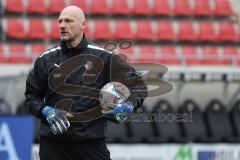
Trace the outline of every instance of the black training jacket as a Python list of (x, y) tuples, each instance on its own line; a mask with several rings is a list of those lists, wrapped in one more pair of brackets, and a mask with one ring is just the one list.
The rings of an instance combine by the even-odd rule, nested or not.
[[(95, 107), (99, 106), (99, 102), (96, 96), (98, 92), (91, 89), (100, 89), (107, 83), (111, 81), (119, 81), (126, 85), (131, 90), (142, 90), (139, 92), (132, 92), (128, 100), (134, 104), (135, 109), (141, 106), (147, 94), (147, 89), (142, 79), (137, 76), (134, 69), (122, 61), (120, 57), (101, 48), (87, 41), (84, 34), (83, 39), (77, 47), (73, 48), (67, 48), (66, 43), (62, 41), (60, 45), (46, 51), (39, 57), (36, 60), (33, 68), (29, 74), (26, 83), (26, 89), (25, 93), (26, 99), (26, 106), (32, 114), (42, 120), (41, 124), (40, 135), (49, 138), (67, 140), (85, 140), (105, 137), (104, 127), (105, 125), (105, 118), (101, 117), (87, 122), (71, 122), (71, 125), (67, 132), (61, 135), (53, 135), (47, 122), (41, 113), (43, 107), (47, 105), (53, 107), (63, 99), (68, 99), (75, 100), (70, 109), (73, 113), (86, 111)], [(124, 81), (125, 77), (131, 78), (131, 81)], [(95, 60), (97, 59), (100, 64), (95, 65)], [(72, 66), (76, 66), (79, 62), (79, 67), (71, 68)], [(65, 79), (61, 81), (61, 76), (65, 76)], [(77, 88), (80, 86), (85, 87), (81, 89)], [(94, 73), (86, 72), (92, 70)], [(63, 69), (60, 73), (57, 71)], [(101, 72), (94, 72), (97, 70)], [(67, 84), (68, 86), (62, 85)]]

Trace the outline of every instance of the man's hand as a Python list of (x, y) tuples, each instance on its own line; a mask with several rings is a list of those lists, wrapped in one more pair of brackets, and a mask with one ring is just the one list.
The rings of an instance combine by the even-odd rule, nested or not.
[(127, 102), (126, 102), (114, 105), (111, 107), (112, 109), (108, 111), (102, 110), (102, 112), (105, 116), (107, 119), (117, 122), (126, 122), (128, 119), (131, 113), (133, 112), (134, 108), (133, 104), (129, 101)]
[(120, 122), (124, 122), (127, 121), (131, 113), (133, 112), (134, 108), (133, 104), (129, 101), (124, 103), (118, 104), (117, 104), (113, 111), (114, 116), (116, 120)]
[(68, 117), (73, 117), (73, 115), (63, 110), (52, 108), (54, 107), (46, 106), (42, 111), (42, 113), (48, 122), (53, 133), (56, 134), (61, 134), (67, 131), (67, 130), (70, 126), (70, 124), (67, 118)]

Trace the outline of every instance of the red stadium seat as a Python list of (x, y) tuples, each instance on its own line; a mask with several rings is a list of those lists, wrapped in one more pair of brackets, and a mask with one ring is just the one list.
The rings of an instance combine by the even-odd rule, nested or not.
[[(233, 63), (233, 59), (228, 57), (227, 58), (223, 58), (222, 61), (222, 65), (232, 65)], [(235, 60), (235, 59), (234, 58), (234, 60)]]
[(110, 14), (111, 12), (111, 11), (107, 0), (100, 0), (102, 1), (98, 0), (92, 0), (92, 8), (91, 13), (94, 14), (103, 14), (101, 15)]
[(214, 24), (211, 22), (200, 22), (199, 25), (199, 31), (200, 29), (198, 39), (200, 41), (205, 41), (216, 42), (218, 41), (218, 37), (216, 33), (214, 28)]
[(206, 65), (224, 65), (224, 60), (219, 58), (204, 58), (203, 60), (203, 64)]
[(113, 2), (112, 13), (118, 15), (127, 15), (131, 14), (132, 11), (131, 10), (128, 4), (128, 1), (126, 0), (113, 0)]
[(26, 56), (26, 50), (24, 45), (16, 44), (12, 44), (10, 45), (9, 46), (9, 54), (10, 62), (13, 63), (27, 63), (31, 62), (31, 59), (30, 58)]
[(228, 0), (216, 0), (215, 16), (230, 16), (234, 15), (234, 14), (231, 4), (232, 1)]
[(58, 25), (59, 27), (59, 23), (58, 20), (52, 20), (51, 23), (51, 31), (49, 37), (52, 39), (59, 39), (60, 37), (60, 31)]
[(213, 56), (214, 57), (218, 56), (218, 48), (217, 48), (214, 46), (206, 46), (202, 48), (202, 51), (203, 55), (208, 56)]
[(236, 61), (236, 63), (239, 67), (240, 65), (240, 58), (237, 58)]
[(193, 23), (191, 22), (181, 21), (183, 22), (179, 22), (179, 26), (178, 39), (180, 41), (196, 41), (197, 39), (197, 35), (194, 30)]
[(161, 56), (161, 58), (156, 59), (156, 62), (161, 64), (174, 65), (180, 64), (180, 59), (178, 57), (176, 48), (173, 46), (169, 46), (168, 45), (160, 47), (160, 52), (159, 52)]
[(42, 14), (46, 13), (47, 9), (45, 5), (45, 0), (29, 0), (28, 3), (27, 12), (29, 13), (33, 13)]
[(65, 1), (63, 0), (50, 0), (49, 3), (48, 9), (48, 13), (52, 14), (56, 14), (60, 13), (62, 9), (66, 6), (65, 3)]
[(159, 58), (143, 57), (145, 58), (139, 57), (141, 58), (130, 58), (130, 62), (135, 63), (151, 63), (151, 64), (153, 63), (167, 65), (179, 65), (180, 63), (180, 59), (176, 58), (167, 58), (163, 57)]
[(188, 65), (199, 65), (203, 63), (201, 59), (201, 58), (198, 57), (198, 55), (197, 48), (194, 46), (184, 46), (182, 49), (182, 54), (184, 55), (185, 59), (185, 64)]
[(219, 55), (218, 51), (218, 47), (217, 49), (215, 46), (205, 46), (205, 48), (204, 46), (202, 50), (203, 58), (203, 64), (208, 65), (222, 65), (224, 64), (223, 61), (224, 63), (223, 59), (220, 59), (218, 53)]
[(150, 15), (151, 11), (151, 9), (149, 5), (148, 0), (134, 0), (134, 3), (133, 14), (138, 15)]
[(108, 20), (99, 20), (97, 21), (96, 21), (95, 25), (94, 29), (95, 27), (94, 38), (96, 40), (111, 40), (113, 37), (113, 33), (111, 31), (110, 25)]
[(139, 47), (139, 51), (141, 55), (141, 57), (150, 57), (155, 58), (156, 50), (156, 48), (154, 46), (150, 45), (142, 45), (140, 46)]
[(91, 13), (90, 12), (90, 9), (88, 5), (87, 4), (87, 0), (71, 0), (71, 4), (79, 7), (87, 14)]
[(118, 40), (122, 40), (126, 39), (130, 40), (134, 38), (134, 36), (133, 32), (131, 28), (130, 21), (123, 20), (114, 21), (116, 22), (116, 25), (114, 35), (114, 39)]
[(46, 47), (45, 45), (39, 44), (34, 44), (32, 45), (31, 46), (31, 51), (30, 52), (32, 56), (34, 59), (38, 57), (44, 52), (45, 52), (47, 48)]
[(177, 51), (175, 47), (174, 46), (166, 45), (165, 46), (161, 46), (160, 49), (159, 53), (161, 53), (159, 54), (163, 56), (166, 57), (164, 56), (169, 57), (176, 57), (177, 55)]
[(194, 46), (183, 46), (182, 49), (182, 54), (187, 57), (197, 57), (198, 52), (197, 54), (197, 48)]
[(163, 41), (167, 40), (168, 41), (174, 41), (175, 39), (175, 34), (173, 29), (172, 22), (170, 21), (160, 21), (158, 24), (158, 32), (156, 36), (157, 40)]
[(149, 41), (153, 40), (153, 34), (154, 36), (151, 24), (151, 21), (143, 20), (139, 21), (137, 23), (137, 28), (136, 37), (135, 35), (136, 40), (149, 40)]
[(239, 38), (238, 37), (238, 33), (235, 28), (234, 24), (233, 24), (229, 22), (222, 22), (221, 21), (220, 26), (219, 41), (226, 42), (237, 42)]
[(235, 64), (238, 65), (239, 68), (240, 64), (240, 57), (236, 57), (238, 58), (234, 59)]
[(163, 58), (157, 58), (159, 59), (153, 58), (155, 59), (154, 62), (159, 64), (170, 65), (179, 65), (181, 62), (179, 58), (174, 57), (170, 58), (166, 57), (161, 57)]
[(25, 39), (26, 37), (26, 31), (25, 33), (23, 22), (24, 22), (23, 20), (18, 18), (19, 19), (12, 18), (10, 19), (8, 19), (7, 22), (7, 32), (6, 30), (7, 37), (11, 38), (20, 39)]
[(233, 59), (235, 62), (236, 57), (238, 57), (239, 53), (238, 49), (237, 48), (237, 47), (230, 46), (227, 46), (223, 47), (224, 60), (223, 58), (224, 64), (225, 64), (229, 65), (233, 63)]
[(126, 58), (129, 59), (136, 58), (135, 52), (136, 54), (135, 49), (135, 47), (131, 47), (126, 49), (117, 48), (116, 53), (119, 54), (123, 54), (127, 56)]
[(47, 32), (46, 32), (44, 24), (44, 21), (40, 19), (30, 19), (29, 23), (28, 38), (29, 39), (35, 40), (34, 39), (38, 40), (42, 40), (48, 38)]
[(239, 55), (239, 52), (237, 47), (229, 46), (224, 46), (223, 48), (223, 52), (224, 56), (235, 56)]
[(166, 58), (162, 57), (158, 58), (154, 57), (138, 57), (140, 58), (135, 58), (135, 62), (140, 63), (147, 64), (145, 63), (150, 64), (161, 64), (174, 65), (179, 64), (180, 60), (179, 62), (179, 59), (175, 58)]
[(174, 1), (175, 5), (175, 11), (174, 11), (176, 16), (192, 16), (193, 13), (191, 12), (193, 12), (188, 0), (176, 0)]
[(158, 59), (151, 57), (140, 57), (138, 58), (131, 58), (130, 61), (134, 63), (158, 63)]
[(3, 48), (2, 44), (0, 44), (0, 63), (5, 63), (9, 61), (8, 57), (6, 56)]
[(84, 29), (84, 33), (87, 38), (87, 39), (92, 40), (94, 39), (92, 32), (90, 30), (89, 26), (88, 26)]
[(20, 13), (20, 14), (24, 12), (25, 10), (23, 2), (23, 0), (6, 0), (6, 11), (16, 13)]
[(195, 4), (194, 15), (197, 16), (202, 16), (209, 17), (213, 16), (213, 10), (210, 5), (209, 0), (196, 0)]
[(154, 2), (154, 6), (152, 10), (152, 15), (156, 16), (160, 15), (161, 16), (171, 16), (172, 14), (172, 10), (169, 5), (169, 1), (167, 0), (154, 0), (155, 4)]

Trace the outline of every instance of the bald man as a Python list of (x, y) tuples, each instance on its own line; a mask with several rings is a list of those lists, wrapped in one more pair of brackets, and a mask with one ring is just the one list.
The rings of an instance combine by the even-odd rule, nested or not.
[(85, 29), (86, 25), (85, 15), (81, 9), (75, 6), (69, 6), (62, 10), (62, 11), (59, 17), (59, 26), (61, 34), (61, 40), (66, 42), (67, 47), (71, 48), (75, 47), (79, 44), (83, 37), (83, 30)]
[(36, 60), (33, 68), (29, 74), (26, 83), (26, 89), (25, 93), (26, 99), (26, 106), (33, 115), (41, 119), (40, 140), (40, 160), (110, 160), (110, 154), (105, 143), (105, 134), (104, 129), (106, 121), (106, 117), (102, 116), (98, 101), (99, 95), (99, 90), (107, 83), (112, 81), (127, 82), (123, 83), (130, 88), (141, 86), (136, 89), (142, 89), (142, 93), (132, 93), (128, 99), (127, 103), (119, 104), (112, 117), (114, 121), (118, 112), (126, 116), (143, 104), (143, 101), (147, 94), (146, 87), (141, 79), (137, 79), (130, 82), (124, 80), (126, 73), (135, 71), (133, 68), (122, 62), (120, 58), (89, 42), (84, 35), (84, 30), (86, 27), (86, 21), (85, 16), (82, 10), (75, 6), (68, 6), (62, 10), (58, 19), (61, 38), (61, 44), (42, 53)]

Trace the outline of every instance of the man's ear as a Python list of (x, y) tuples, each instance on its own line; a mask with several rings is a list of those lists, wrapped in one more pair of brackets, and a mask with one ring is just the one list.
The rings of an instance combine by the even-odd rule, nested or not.
[(87, 26), (87, 21), (85, 20), (83, 20), (81, 25), (81, 29), (84, 30)]

